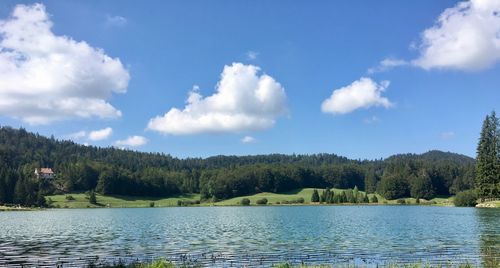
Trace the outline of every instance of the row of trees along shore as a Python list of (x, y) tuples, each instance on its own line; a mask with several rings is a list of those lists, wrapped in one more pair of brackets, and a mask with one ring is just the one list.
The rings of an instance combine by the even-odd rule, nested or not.
[(371, 200), (368, 196), (368, 194), (360, 192), (358, 188), (355, 185), (354, 189), (350, 189), (344, 190), (336, 194), (334, 191), (327, 188), (319, 194), (318, 190), (314, 188), (311, 198), (311, 202), (316, 203), (334, 204), (343, 203), (378, 203), (378, 198), (373, 194)]
[[(186, 193), (201, 193), (201, 202), (220, 200), (263, 192), (284, 192), (302, 188), (331, 188), (352, 189), (356, 187), (367, 193), (378, 193), (388, 199), (411, 197), (428, 199), (438, 196), (447, 196), (476, 188), (479, 198), (497, 198), (499, 194), (499, 125), (497, 116), (493, 113), (486, 117), (478, 147), (477, 161), (467, 156), (448, 152), (432, 151), (422, 154), (401, 154), (375, 160), (354, 160), (332, 154), (292, 155), (275, 154), (248, 156), (217, 156), (206, 158), (191, 158), (181, 159), (160, 153), (146, 153), (109, 147), (105, 148), (81, 145), (71, 141), (49, 138), (20, 129), (0, 126), (0, 204), (20, 204), (26, 206), (45, 206), (45, 195), (61, 193), (92, 191), (102, 194), (163, 197)], [(33, 173), (35, 168), (50, 167), (56, 172), (56, 178), (52, 180), (36, 179)]]

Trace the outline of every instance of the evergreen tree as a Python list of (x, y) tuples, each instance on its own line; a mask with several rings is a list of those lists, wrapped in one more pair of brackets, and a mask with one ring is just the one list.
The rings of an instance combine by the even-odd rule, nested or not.
[(89, 203), (93, 204), (97, 204), (97, 202), (96, 195), (94, 190), (91, 190), (89, 193)]
[(342, 191), (342, 193), (340, 197), (340, 203), (347, 203), (348, 199), (347, 198), (346, 192), (344, 191)]
[(483, 200), (486, 198), (492, 198), (498, 196), (498, 192), (500, 187), (500, 163), (499, 156), (500, 152), (499, 148), (500, 144), (499, 139), (499, 121), (494, 111), (489, 115), (485, 117), (482, 128), (480, 138), (477, 149), (476, 176), (475, 185), (478, 191), (478, 197)]
[(311, 198), (311, 202), (316, 203), (314, 202), (319, 202), (320, 200), (319, 194), (317, 190), (315, 188), (314, 190)]
[(359, 197), (360, 195), (359, 190), (357, 186), (355, 186), (353, 190), (353, 197), (355, 201), (355, 203), (359, 203)]
[(322, 193), (320, 197), (320, 203), (322, 203), (326, 202), (326, 198), (328, 189), (323, 191), (322, 192)]
[(425, 170), (422, 170), (422, 171), (419, 176), (418, 176), (411, 180), (412, 181), (411, 186), (411, 196), (418, 199), (418, 198), (431, 199), (435, 194), (434, 189), (431, 178)]
[(334, 191), (327, 189), (328, 193), (327, 194), (327, 198), (326, 202), (330, 204), (333, 203), (334, 195)]
[(376, 175), (374, 170), (371, 169), (367, 171), (365, 178), (365, 189), (366, 193), (374, 193), (376, 190), (378, 179)]

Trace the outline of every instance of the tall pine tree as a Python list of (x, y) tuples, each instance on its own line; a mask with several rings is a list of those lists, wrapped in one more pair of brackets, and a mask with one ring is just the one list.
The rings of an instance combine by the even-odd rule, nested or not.
[(478, 191), (478, 196), (483, 200), (486, 198), (493, 198), (498, 197), (500, 185), (500, 152), (499, 121), (494, 111), (486, 117), (483, 123), (481, 134), (477, 149), (476, 176), (476, 188)]

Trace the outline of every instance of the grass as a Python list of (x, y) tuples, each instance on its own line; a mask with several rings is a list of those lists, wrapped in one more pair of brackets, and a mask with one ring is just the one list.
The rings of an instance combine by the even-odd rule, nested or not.
[[(178, 200), (184, 200), (195, 201), (200, 199), (200, 194), (190, 194), (168, 197), (169, 198), (147, 197), (148, 196), (141, 197), (114, 195), (103, 195), (97, 194), (97, 205), (90, 204), (84, 193), (76, 193), (72, 194), (46, 196), (47, 200), (52, 199), (52, 207), (61, 208), (82, 208), (103, 207), (122, 208), (127, 207), (132, 208), (145, 207), (149, 207), (153, 201), (155, 207), (166, 207), (177, 206)], [(256, 205), (257, 200), (264, 198), (268, 199), (268, 205), (276, 205), (281, 204), (285, 201), (293, 201), (303, 197), (305, 205), (313, 205), (310, 201), (314, 188), (305, 188), (292, 191), (280, 193), (260, 193), (252, 195), (237, 197), (213, 203), (209, 202), (201, 204), (197, 206), (238, 206), (243, 198), (247, 198), (251, 201), (251, 205)], [(453, 206), (452, 198), (440, 197), (429, 200), (420, 199), (420, 205)], [(379, 200), (378, 204), (398, 204), (398, 200), (387, 200), (379, 194), (375, 194)], [(406, 204), (417, 204), (415, 198), (404, 198)], [(337, 194), (341, 193), (344, 189), (331, 189)], [(67, 200), (65, 196), (72, 195), (75, 200)], [(370, 201), (374, 194), (368, 194)], [(318, 189), (321, 195), (322, 189)]]
[(500, 208), (500, 200), (495, 200), (497, 201), (490, 201), (484, 202), (479, 204), (478, 207), (483, 207), (496, 208)]
[[(47, 196), (46, 199), (49, 200), (49, 197), (52, 201), (52, 207), (67, 208), (76, 208), (99, 207), (104, 207), (121, 208), (126, 207), (131, 208), (146, 207), (150, 207), (151, 202), (154, 202), (154, 207), (160, 207), (177, 206), (177, 200), (200, 200), (200, 194), (188, 194), (175, 196), (166, 198), (150, 197), (121, 196), (119, 195), (103, 195), (97, 194), (97, 205), (90, 204), (85, 194), (81, 193), (72, 194)], [(65, 196), (73, 196), (74, 200), (67, 200)]]
[[(237, 197), (221, 201), (213, 204), (219, 206), (231, 206), (238, 205), (242, 198), (248, 198), (251, 202), (252, 205), (255, 205), (257, 200), (264, 198), (268, 200), (268, 205), (276, 205), (278, 202), (283, 203), (283, 201), (291, 201), (296, 200), (299, 198), (304, 198), (305, 202), (304, 204), (308, 204), (311, 205), (310, 199), (315, 188), (304, 188), (293, 191), (281, 193), (260, 193), (252, 195), (244, 196)], [(440, 197), (429, 200), (420, 199), (420, 205), (429, 205), (450, 206), (454, 205), (451, 198)], [(376, 195), (378, 200), (378, 204), (398, 204), (396, 200), (387, 200), (382, 196), (378, 194), (368, 194), (369, 199), (371, 200), (372, 196)], [(415, 198), (404, 198), (406, 204), (417, 204)], [(333, 190), (335, 194), (339, 194), (346, 189), (338, 189), (334, 188)], [(323, 189), (318, 189), (320, 196)], [(359, 192), (365, 194), (365, 192), (361, 191)]]
[(0, 211), (26, 211), (33, 210), (32, 208), (22, 207), (16, 207), (4, 206), (0, 205)]

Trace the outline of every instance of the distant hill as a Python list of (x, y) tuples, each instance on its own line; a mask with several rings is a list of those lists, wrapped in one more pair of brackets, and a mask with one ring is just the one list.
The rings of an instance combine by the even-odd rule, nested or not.
[(432, 150), (422, 154), (399, 154), (388, 157), (385, 161), (393, 161), (398, 159), (407, 160), (419, 160), (433, 162), (443, 162), (448, 161), (453, 162), (458, 164), (462, 164), (466, 165), (475, 163), (475, 159), (465, 155), (449, 152), (445, 152), (437, 150)]
[[(439, 194), (447, 194), (472, 187), (474, 159), (467, 156), (448, 152), (432, 151), (422, 154), (398, 154), (382, 160), (354, 160), (333, 154), (290, 155), (278, 154), (242, 156), (216, 156), (205, 158), (191, 158), (181, 159), (162, 153), (149, 153), (126, 150), (111, 147), (105, 148), (86, 146), (70, 141), (46, 137), (20, 129), (0, 127), (0, 203), (17, 203), (32, 204), (42, 200), (40, 196), (51, 193), (94, 190), (107, 194), (163, 196), (186, 193), (201, 193), (202, 199), (212, 198), (223, 199), (239, 195), (256, 193), (261, 191), (276, 192), (305, 187), (322, 188), (330, 187), (343, 188), (351, 188), (355, 186), (369, 192), (377, 191), (386, 194), (390, 197), (417, 195), (421, 197)], [(51, 167), (56, 173), (56, 179), (49, 182), (33, 179), (34, 168)], [(394, 185), (399, 185), (396, 192), (389, 188)]]

